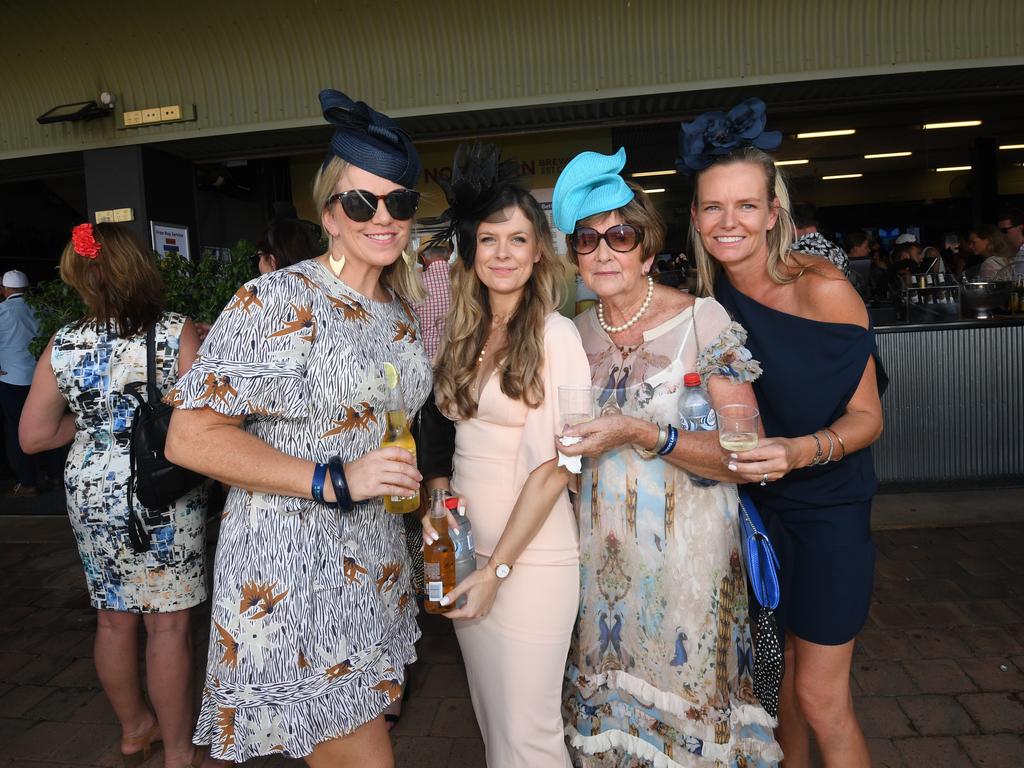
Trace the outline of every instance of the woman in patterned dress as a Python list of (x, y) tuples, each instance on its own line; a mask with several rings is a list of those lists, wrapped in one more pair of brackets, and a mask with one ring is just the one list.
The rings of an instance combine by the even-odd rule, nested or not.
[(761, 371), (743, 346), (746, 334), (712, 298), (698, 298), (655, 284), (648, 273), (664, 237), (664, 226), (647, 195), (620, 177), (626, 158), (622, 149), (613, 156), (585, 152), (573, 159), (558, 178), (553, 199), (554, 222), (565, 233), (585, 284), (599, 296), (597, 305), (575, 319), (589, 360), (601, 416), (565, 432), (583, 441), (562, 451), (594, 458), (584, 464), (579, 505), (581, 592), (579, 619), (566, 675), (564, 706), (566, 730), (580, 766), (769, 766), (782, 756), (770, 730), (774, 724), (753, 693), (746, 583), (740, 559), (735, 476), (722, 464), (717, 432), (680, 432), (674, 447), (664, 439), (671, 434), (663, 425), (676, 423), (684, 373), (699, 372), (715, 405), (755, 402), (749, 382)]
[[(127, 763), (148, 756), (153, 743), (163, 740), (166, 768), (179, 768), (192, 762), (192, 650), (189, 629), (190, 608), (206, 600), (205, 549), (206, 495), (202, 486), (163, 510), (149, 510), (147, 518), (159, 517), (162, 523), (150, 527), (151, 545), (147, 552), (135, 553), (128, 535), (129, 446), (133, 412), (137, 403), (126, 391), (147, 381), (146, 331), (151, 325), (155, 329), (157, 387), (165, 394), (191, 366), (199, 343), (192, 321), (176, 313), (163, 311), (163, 284), (153, 258), (130, 228), (117, 224), (81, 225), (77, 228), (60, 261), (61, 278), (79, 293), (88, 310), (85, 319), (59, 329), (41, 356), (22, 418), (20, 435), (25, 451), (36, 452), (72, 443), (65, 469), (66, 503), (84, 567), (92, 605), (98, 609), (94, 656), (98, 676), (122, 727), (121, 751)], [(138, 634), (140, 618), (147, 631), (146, 674), (152, 711), (145, 701), (138, 676)]]
[[(415, 271), (403, 258), (419, 196), (413, 190), (421, 164), (409, 138), (392, 120), (334, 90), (319, 94), (325, 116), (336, 128), (329, 157), (315, 179), (314, 196), (331, 243), (325, 254), (267, 274), (242, 286), (214, 325), (193, 368), (168, 398), (177, 406), (167, 447), (169, 457), (230, 485), (216, 556), (210, 652), (195, 742), (210, 745), (213, 759), (241, 762), (262, 754), (303, 757), (310, 766), (392, 766), (394, 756), (381, 712), (398, 696), (418, 635), (401, 518), (384, 511), (382, 495), (408, 496), (418, 490), (420, 477), (411, 453), (396, 447), (380, 449), (385, 423), (385, 361), (396, 366), (408, 409), (415, 412), (430, 390), (431, 372), (409, 304), (423, 294)], [(313, 482), (325, 461), (339, 455), (345, 479), (354, 507), (338, 509), (332, 482), (323, 485), (323, 501), (314, 501)]]

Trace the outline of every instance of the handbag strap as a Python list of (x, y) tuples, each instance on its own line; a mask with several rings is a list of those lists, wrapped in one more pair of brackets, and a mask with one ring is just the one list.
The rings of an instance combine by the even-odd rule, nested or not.
[(155, 323), (147, 331), (146, 341), (147, 351), (147, 398), (149, 403), (158, 403), (161, 399), (159, 392), (156, 385), (156, 356)]

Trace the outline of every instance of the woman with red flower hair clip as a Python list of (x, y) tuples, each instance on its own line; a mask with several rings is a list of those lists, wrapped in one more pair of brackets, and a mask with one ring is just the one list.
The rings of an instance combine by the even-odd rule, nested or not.
[[(164, 742), (164, 768), (198, 765), (198, 755), (192, 744), (192, 651), (189, 630), (190, 608), (206, 600), (205, 545), (206, 495), (203, 485), (165, 509), (145, 511), (151, 542), (148, 551), (138, 552), (130, 545), (128, 492), (130, 435), (136, 401), (127, 390), (147, 378), (147, 330), (154, 329), (157, 388), (165, 395), (195, 359), (199, 339), (190, 319), (164, 309), (163, 284), (153, 256), (130, 228), (121, 224), (77, 225), (60, 261), (61, 278), (78, 292), (86, 307), (86, 316), (57, 330), (38, 363), (20, 423), (20, 441), (26, 452), (35, 453), (72, 443), (65, 470), (65, 489), (69, 514), (85, 572), (91, 603), (98, 611), (94, 656), (98, 677), (122, 727), (121, 751), (126, 765), (148, 759), (156, 742)], [(147, 631), (146, 670), (150, 707), (146, 702), (139, 680), (138, 633), (140, 618)]]

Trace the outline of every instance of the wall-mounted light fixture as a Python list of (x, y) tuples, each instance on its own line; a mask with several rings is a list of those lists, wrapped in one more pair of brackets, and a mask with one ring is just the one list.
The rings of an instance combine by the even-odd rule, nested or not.
[(37, 118), (37, 122), (41, 124), (84, 121), (112, 116), (112, 109), (98, 104), (93, 100), (81, 102), (59, 105), (45, 112)]

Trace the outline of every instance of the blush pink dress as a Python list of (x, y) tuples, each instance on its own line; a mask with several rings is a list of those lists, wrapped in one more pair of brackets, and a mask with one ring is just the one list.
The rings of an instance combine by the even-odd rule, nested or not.
[[(560, 705), (562, 681), (579, 599), (579, 547), (577, 522), (567, 492), (561, 492), (542, 527), (513, 566), (513, 570), (499, 589), (491, 612), (483, 619), (454, 621), (466, 666), (472, 701), (484, 740), (488, 768), (543, 768), (571, 765), (564, 739)], [(544, 333), (544, 402), (534, 410), (502, 394), (498, 378), (492, 374), (481, 390), (477, 415), (457, 422), (452, 489), (465, 499), (473, 526), (479, 567), (484, 567), (498, 542), (526, 480), (535, 468), (556, 457), (556, 436), (561, 430), (558, 408), (558, 385), (590, 385), (590, 369), (578, 332), (571, 321), (554, 312), (546, 318)]]

